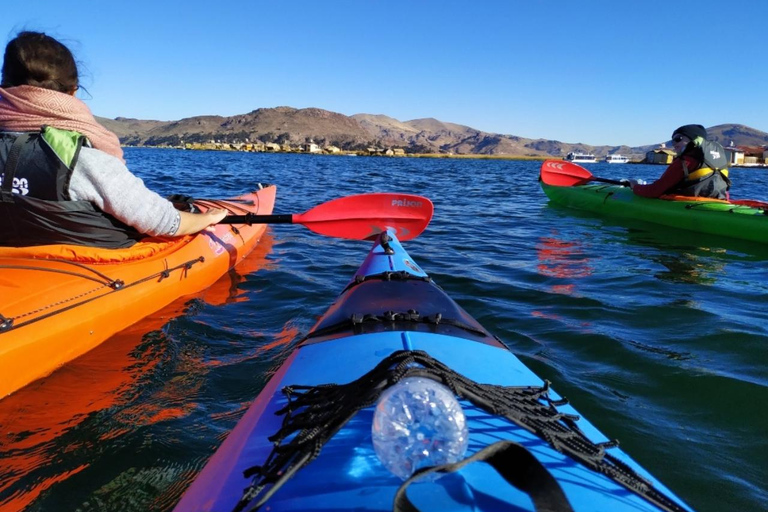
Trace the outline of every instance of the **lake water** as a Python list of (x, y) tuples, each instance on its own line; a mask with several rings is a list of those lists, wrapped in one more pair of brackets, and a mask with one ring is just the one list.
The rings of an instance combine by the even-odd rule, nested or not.
[[(766, 278), (767, 246), (729, 241), (639, 223), (628, 225), (549, 205), (537, 182), (539, 162), (254, 154), (145, 149), (126, 149), (127, 164), (158, 192), (220, 198), (240, 194), (260, 182), (278, 184), (277, 213), (300, 213), (324, 201), (344, 195), (378, 191), (405, 192), (431, 197), (436, 209), (432, 224), (418, 239), (405, 244), (412, 256), (447, 292), (610, 437), (620, 439), (622, 448), (698, 511), (763, 511), (768, 509), (768, 282)], [(367, 253), (369, 243), (324, 238), (298, 226), (273, 226), (250, 258), (206, 292), (180, 300), (51, 375), (0, 402), (0, 511), (123, 511), (170, 510), (273, 372), (342, 288)], [(732, 172), (734, 198), (768, 199), (768, 171), (735, 168)], [(664, 170), (661, 166), (588, 164), (595, 176), (654, 178)]]

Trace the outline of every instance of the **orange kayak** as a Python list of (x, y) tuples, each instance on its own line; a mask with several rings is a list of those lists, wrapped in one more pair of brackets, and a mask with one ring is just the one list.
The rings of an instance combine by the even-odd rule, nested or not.
[[(0, 248), (0, 398), (4, 397), (92, 349), (113, 335), (182, 296), (195, 293), (208, 287), (251, 252), (266, 229), (265, 225), (221, 225), (210, 230), (177, 239), (146, 239), (127, 249), (101, 249), (68, 245), (57, 245), (23, 248)], [(231, 200), (197, 200), (195, 205), (202, 210), (212, 207), (226, 208), (234, 214), (272, 214), (277, 187), (269, 186)]]

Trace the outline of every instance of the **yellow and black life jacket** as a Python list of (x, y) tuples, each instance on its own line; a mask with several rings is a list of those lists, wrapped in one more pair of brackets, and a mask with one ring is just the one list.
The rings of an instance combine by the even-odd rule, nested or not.
[[(719, 143), (704, 140), (692, 149), (693, 155), (701, 162), (700, 166), (693, 170), (689, 169), (685, 158), (682, 163), (685, 178), (670, 192), (674, 194), (697, 197), (708, 197), (720, 199), (726, 199), (731, 182), (728, 176), (728, 162), (724, 149)], [(684, 154), (691, 154), (687, 150)]]

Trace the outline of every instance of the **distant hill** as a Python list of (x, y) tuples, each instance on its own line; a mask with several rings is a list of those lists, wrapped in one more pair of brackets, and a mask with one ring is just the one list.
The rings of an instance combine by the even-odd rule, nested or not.
[(466, 126), (444, 122), (430, 118), (403, 122), (381, 115), (356, 114), (350, 117), (357, 120), (374, 137), (386, 144), (405, 144), (407, 149), (425, 153), (441, 153), (548, 157), (546, 156), (563, 157), (571, 151), (593, 152), (601, 156), (611, 153), (633, 154), (635, 151), (627, 146), (593, 146), (582, 144), (574, 144), (542, 139), (531, 139), (508, 135), (484, 132)]
[(224, 142), (243, 142), (247, 140), (255, 141), (299, 144), (311, 141), (320, 144), (330, 144), (345, 148), (364, 147), (372, 143), (369, 133), (350, 117), (317, 108), (297, 109), (289, 107), (279, 107), (266, 109), (258, 109), (246, 114), (228, 117), (216, 116), (198, 116), (175, 121), (142, 121), (134, 119), (118, 118), (113, 120), (98, 118), (106, 127), (116, 133), (124, 145), (179, 145), (183, 142), (206, 142), (213, 140)]
[[(431, 118), (402, 121), (383, 115), (359, 114), (348, 116), (316, 108), (297, 109), (290, 107), (256, 109), (249, 113), (230, 117), (214, 116), (198, 116), (175, 121), (142, 120), (119, 117), (115, 119), (97, 118), (109, 129), (116, 133), (124, 145), (146, 146), (167, 145), (174, 146), (189, 142), (236, 142), (255, 141), (297, 144), (312, 142), (322, 145), (333, 145), (346, 150), (364, 149), (368, 147), (400, 147), (411, 153), (439, 153), (547, 157), (564, 157), (568, 152), (577, 151), (593, 153), (599, 157), (617, 153), (633, 156), (638, 159), (658, 144), (638, 147), (620, 146), (595, 146), (542, 139), (531, 139), (510, 135), (484, 132), (467, 126), (441, 121)], [(768, 133), (738, 124), (725, 124), (707, 128), (711, 139), (728, 146), (732, 141), (735, 145), (753, 147), (768, 145)]]
[(768, 133), (757, 130), (744, 125), (736, 124), (722, 124), (707, 129), (708, 135), (708, 139), (719, 142), (724, 146), (728, 146), (732, 142), (737, 146), (747, 146), (751, 147), (768, 145)]
[(146, 134), (155, 128), (164, 126), (169, 123), (158, 121), (147, 121), (129, 118), (119, 117), (114, 119), (110, 119), (97, 117), (97, 120), (108, 129), (116, 134), (123, 144), (135, 144), (146, 139)]

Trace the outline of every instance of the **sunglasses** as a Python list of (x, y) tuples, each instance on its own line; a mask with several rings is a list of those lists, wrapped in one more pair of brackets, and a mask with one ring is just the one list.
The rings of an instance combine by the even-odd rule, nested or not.
[(673, 136), (672, 140), (674, 143), (678, 143), (682, 141), (684, 137), (680, 135), (678, 135), (674, 137)]

